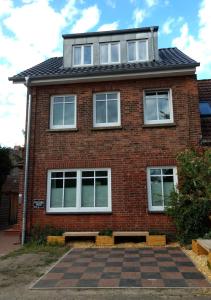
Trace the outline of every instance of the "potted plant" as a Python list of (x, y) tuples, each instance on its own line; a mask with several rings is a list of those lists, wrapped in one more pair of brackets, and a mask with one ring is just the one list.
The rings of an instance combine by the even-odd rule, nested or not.
[(96, 237), (96, 246), (113, 246), (114, 244), (114, 238), (112, 230), (108, 229), (106, 230), (101, 230), (97, 236)]
[(165, 246), (166, 244), (166, 235), (160, 232), (153, 230), (155, 231), (150, 231), (148, 236), (147, 237), (147, 245), (150, 246)]

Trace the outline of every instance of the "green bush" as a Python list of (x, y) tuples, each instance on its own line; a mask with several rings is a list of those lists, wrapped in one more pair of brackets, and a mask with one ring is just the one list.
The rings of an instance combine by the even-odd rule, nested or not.
[(174, 191), (171, 193), (168, 205), (166, 209), (166, 213), (171, 216), (176, 226), (178, 240), (183, 244), (190, 243), (192, 239), (195, 239), (204, 236), (205, 233), (209, 231), (210, 225), (209, 215), (211, 211), (211, 151), (209, 150), (198, 152), (191, 150), (186, 150), (186, 151), (178, 155), (177, 159), (178, 163), (178, 173), (179, 181), (178, 190)]
[(39, 224), (35, 224), (32, 228), (31, 232), (30, 241), (39, 245), (44, 244), (46, 244), (47, 240), (47, 236), (51, 235), (56, 236), (60, 236), (62, 235), (64, 231), (60, 229), (58, 229), (50, 225), (46, 225), (43, 227)]
[(113, 232), (111, 229), (104, 229), (106, 230), (101, 230), (99, 233), (99, 235), (104, 236), (112, 236)]

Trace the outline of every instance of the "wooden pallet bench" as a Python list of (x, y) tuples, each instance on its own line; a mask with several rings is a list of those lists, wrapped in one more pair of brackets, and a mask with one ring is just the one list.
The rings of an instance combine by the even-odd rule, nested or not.
[(198, 255), (206, 255), (210, 253), (211, 251), (211, 240), (203, 239), (198, 239), (196, 240), (192, 240), (192, 248), (193, 252), (194, 252)]
[(95, 237), (100, 233), (97, 231), (95, 232), (64, 232), (63, 235), (65, 237)]
[(149, 234), (149, 232), (145, 231), (114, 231), (113, 234), (114, 237), (140, 237), (142, 236), (147, 237)]

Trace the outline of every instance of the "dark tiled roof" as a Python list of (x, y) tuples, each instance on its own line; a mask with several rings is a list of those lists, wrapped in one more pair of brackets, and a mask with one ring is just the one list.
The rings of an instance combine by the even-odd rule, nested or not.
[(33, 79), (45, 79), (56, 78), (79, 77), (94, 76), (107, 75), (111, 75), (127, 73), (133, 73), (150, 72), (163, 70), (180, 69), (195, 67), (200, 64), (192, 59), (176, 48), (166, 48), (162, 49), (159, 49), (159, 59), (155, 61), (144, 62), (136, 63), (126, 63), (111, 65), (102, 65), (83, 67), (67, 68), (63, 68), (63, 57), (57, 57), (51, 58), (8, 79), (15, 82), (24, 81), (26, 76), (30, 76), (32, 80)]
[(202, 100), (207, 100), (211, 101), (211, 79), (207, 79), (205, 80), (198, 80), (198, 85), (199, 95), (199, 99)]

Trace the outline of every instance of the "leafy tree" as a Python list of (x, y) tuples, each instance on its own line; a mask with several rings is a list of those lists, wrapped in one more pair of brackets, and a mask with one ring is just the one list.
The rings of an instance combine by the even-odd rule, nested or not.
[(10, 148), (2, 147), (0, 145), (0, 190), (6, 179), (6, 178), (10, 171), (12, 166), (9, 154), (10, 152)]
[(178, 172), (179, 182), (178, 189), (171, 193), (166, 213), (173, 218), (173, 220), (176, 226), (178, 239), (183, 244), (187, 244), (193, 239), (204, 236), (205, 233), (209, 231), (210, 224), (209, 215), (211, 212), (211, 149), (203, 151), (187, 150), (179, 154), (177, 158), (178, 164)]

